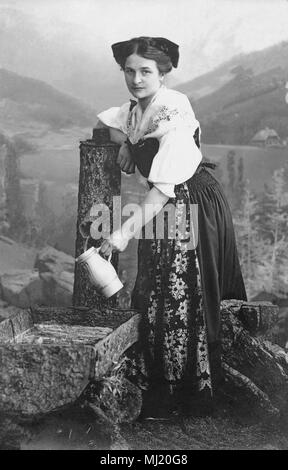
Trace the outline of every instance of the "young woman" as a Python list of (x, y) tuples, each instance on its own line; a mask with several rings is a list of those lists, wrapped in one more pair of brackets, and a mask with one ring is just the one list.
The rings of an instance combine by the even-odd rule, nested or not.
[[(132, 296), (132, 306), (142, 311), (142, 321), (140, 329), (140, 340), (130, 355), (129, 377), (145, 390), (143, 414), (160, 415), (176, 408), (194, 412), (200, 403), (209, 403), (221, 378), (220, 325), (220, 300), (230, 298), (247, 300), (239, 263), (232, 219), (227, 200), (217, 179), (212, 175), (211, 164), (203, 162), (199, 144), (200, 128), (188, 99), (184, 94), (166, 87), (163, 83), (164, 76), (178, 65), (179, 56), (178, 45), (164, 38), (140, 37), (112, 45), (114, 57), (123, 70), (128, 90), (138, 101), (131, 100), (119, 108), (111, 108), (97, 115), (102, 125), (109, 126), (111, 139), (121, 145), (118, 158), (121, 170), (129, 174), (135, 171), (139, 180), (148, 188), (142, 204), (123, 225), (101, 244), (101, 253), (105, 256), (114, 251), (124, 251), (131, 238), (142, 232), (138, 247), (138, 272)], [(167, 206), (175, 208), (175, 223), (173, 232), (169, 216), (164, 217), (166, 230), (163, 237), (157, 236), (157, 221)], [(145, 238), (144, 226), (152, 222), (154, 230), (152, 236)]]

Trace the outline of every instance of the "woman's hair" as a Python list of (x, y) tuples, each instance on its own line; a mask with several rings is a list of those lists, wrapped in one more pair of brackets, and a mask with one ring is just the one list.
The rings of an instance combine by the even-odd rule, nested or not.
[(140, 56), (147, 59), (154, 60), (160, 73), (165, 74), (169, 73), (172, 69), (172, 62), (170, 57), (165, 53), (157, 48), (153, 45), (154, 39), (150, 37), (136, 37), (128, 41), (125, 45), (121, 58), (119, 62), (123, 70), (125, 67), (126, 60), (131, 54), (135, 53)]

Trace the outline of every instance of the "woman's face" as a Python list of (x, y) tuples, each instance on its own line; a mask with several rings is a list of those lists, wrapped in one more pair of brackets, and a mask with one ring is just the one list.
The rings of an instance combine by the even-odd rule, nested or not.
[(153, 60), (147, 59), (140, 56), (134, 53), (126, 59), (124, 70), (125, 79), (127, 86), (129, 90), (132, 95), (140, 100), (147, 98), (152, 98), (153, 96), (158, 90), (161, 85), (161, 78), (162, 76), (159, 72), (156, 62)]

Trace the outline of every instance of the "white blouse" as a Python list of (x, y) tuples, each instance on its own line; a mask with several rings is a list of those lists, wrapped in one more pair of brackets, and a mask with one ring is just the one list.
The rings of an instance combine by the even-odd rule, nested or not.
[(143, 113), (138, 102), (130, 112), (129, 110), (131, 103), (127, 102), (120, 107), (113, 107), (98, 114), (98, 119), (108, 126), (118, 129), (127, 135), (133, 145), (140, 140), (152, 137), (159, 139), (159, 149), (153, 160), (149, 175), (145, 178), (136, 170), (138, 179), (147, 186), (147, 180), (169, 197), (175, 197), (174, 186), (188, 180), (195, 172), (202, 159), (202, 155), (194, 140), (194, 134), (199, 125), (187, 96), (180, 92), (168, 88), (162, 84)]

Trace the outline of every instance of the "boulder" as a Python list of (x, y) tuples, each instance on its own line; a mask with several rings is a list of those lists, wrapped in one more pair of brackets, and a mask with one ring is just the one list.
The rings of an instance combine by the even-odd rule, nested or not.
[(22, 269), (24, 270), (14, 270), (0, 276), (0, 294), (2, 299), (12, 305), (22, 308), (26, 308), (32, 305), (41, 304), (43, 300), (43, 281), (39, 278), (39, 274), (37, 270)]
[(72, 300), (74, 280), (74, 274), (67, 271), (63, 271), (59, 273), (45, 272), (39, 273), (40, 277), (43, 282), (43, 304), (49, 306), (72, 306)]
[(22, 311), (24, 310), (20, 308), (15, 306), (9, 305), (6, 303), (5, 305), (1, 304), (3, 305), (0, 304), (0, 321), (9, 318), (13, 315), (17, 314)]
[(74, 267), (75, 261), (73, 257), (67, 254), (52, 247), (48, 246), (43, 249), (37, 254), (34, 266), (35, 269), (38, 269), (39, 273), (49, 272), (57, 275), (63, 271), (69, 272), (70, 273), (74, 273)]
[(26, 269), (33, 269), (37, 252), (35, 248), (16, 242), (2, 235), (0, 238), (0, 276), (13, 270)]
[(4, 309), (9, 306), (8, 302), (4, 301), (6, 300), (0, 299), (0, 310)]

